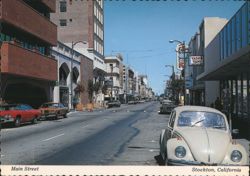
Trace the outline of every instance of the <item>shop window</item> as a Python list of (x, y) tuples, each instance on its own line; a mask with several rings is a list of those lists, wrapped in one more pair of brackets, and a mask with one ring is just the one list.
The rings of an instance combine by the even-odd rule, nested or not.
[(248, 112), (247, 103), (247, 80), (243, 80), (243, 93), (242, 91), (243, 95), (243, 107), (242, 108), (243, 112), (241, 113), (243, 113), (243, 117), (247, 117), (247, 110)]
[(242, 107), (243, 109), (242, 104), (243, 106), (242, 100), (243, 102), (242, 97), (243, 97), (242, 94), (242, 84), (241, 77), (238, 77), (237, 84), (237, 105), (238, 109), (237, 107), (238, 111), (238, 116), (241, 117), (242, 117)]
[(8, 35), (6, 35), (5, 38), (6, 41), (10, 41), (11, 39), (12, 38)]
[(230, 84), (231, 94), (231, 100), (230, 105), (231, 103), (231, 110), (230, 108), (231, 113), (236, 114), (236, 105), (235, 101), (236, 95), (235, 86), (235, 82), (233, 79)]
[(247, 29), (248, 31), (247, 26), (247, 21), (248, 23), (247, 18), (247, 4), (245, 4), (242, 9), (242, 38), (241, 36), (242, 40), (242, 47), (248, 46), (247, 45)]
[(0, 39), (1, 42), (5, 40), (5, 35), (2, 33), (1, 32)]
[(248, 73), (247, 78), (247, 93), (248, 101), (247, 105), (248, 109), (247, 107), (248, 111), (248, 118), (250, 118), (250, 73)]
[(66, 12), (67, 10), (67, 5), (66, 1), (60, 1), (60, 12)]

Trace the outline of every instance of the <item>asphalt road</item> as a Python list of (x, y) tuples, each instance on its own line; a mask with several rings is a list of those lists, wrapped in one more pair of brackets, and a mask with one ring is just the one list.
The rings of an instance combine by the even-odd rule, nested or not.
[(146, 102), (146, 103), (134, 105), (125, 105), (119, 108), (113, 108), (104, 110), (100, 110), (92, 112), (75, 112), (68, 115), (68, 118), (49, 121), (42, 121), (34, 125), (29, 124), (16, 128), (5, 128), (1, 130), (1, 162), (3, 165), (10, 164), (24, 164), (53, 165), (158, 165), (157, 160), (157, 156), (159, 153), (159, 147), (158, 142), (161, 131), (167, 124), (168, 116), (158, 114), (160, 104), (157, 102)]

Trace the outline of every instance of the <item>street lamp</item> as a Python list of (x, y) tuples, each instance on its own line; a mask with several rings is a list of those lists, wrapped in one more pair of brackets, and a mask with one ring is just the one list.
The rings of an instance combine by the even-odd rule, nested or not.
[(185, 44), (185, 41), (182, 42), (178, 40), (169, 40), (169, 43), (173, 43), (176, 42), (181, 44)]
[(70, 109), (73, 109), (73, 60), (74, 58), (73, 59), (74, 51), (74, 46), (79, 43), (81, 43), (85, 45), (86, 44), (88, 43), (85, 41), (81, 41), (73, 42), (72, 40), (71, 51), (71, 63), (70, 78), (70, 107), (69, 105)]
[[(184, 82), (185, 80), (185, 70), (184, 72), (186, 65), (186, 53), (190, 53), (188, 49), (187, 47), (186, 49), (185, 41), (182, 42), (178, 40), (169, 40), (169, 43), (175, 43), (173, 42), (179, 43), (180, 47), (176, 52), (181, 53), (183, 53), (184, 65), (183, 71), (184, 75), (183, 73), (184, 77)], [(186, 95), (186, 90), (184, 90), (184, 105), (185, 103), (186, 99), (185, 101)]]

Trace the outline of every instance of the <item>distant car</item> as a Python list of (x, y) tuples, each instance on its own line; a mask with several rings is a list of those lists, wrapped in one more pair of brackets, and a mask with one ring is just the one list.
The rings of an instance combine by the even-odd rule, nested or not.
[(128, 101), (128, 104), (136, 104), (136, 101), (132, 100)]
[(170, 114), (171, 112), (176, 106), (172, 101), (168, 100), (163, 100), (160, 108), (160, 114)]
[(41, 114), (41, 118), (48, 119), (58, 119), (59, 116), (63, 116), (65, 118), (67, 117), (67, 113), (69, 112), (68, 108), (66, 107), (61, 103), (48, 102), (50, 103), (45, 103), (41, 105), (40, 109), (42, 116)]
[(145, 100), (139, 100), (138, 103), (145, 103)]
[(111, 101), (107, 103), (108, 108), (115, 107), (120, 107), (121, 105), (120, 101), (118, 100), (113, 100), (115, 101)]
[(197, 106), (182, 106), (176, 108), (171, 112), (170, 119), (167, 126), (167, 129), (162, 130), (159, 143), (160, 145), (160, 155), (166, 165), (243, 165), (248, 165), (249, 161), (247, 152), (245, 148), (234, 140), (232, 138), (226, 116), (218, 110), (212, 108)]
[(25, 104), (9, 104), (7, 105), (1, 105), (0, 108), (0, 114), (1, 124), (8, 123), (12, 123), (15, 127), (19, 127), (22, 123), (30, 122), (35, 123), (37, 123), (37, 121), (40, 117), (41, 116), (41, 112), (38, 110), (34, 109), (30, 106)]

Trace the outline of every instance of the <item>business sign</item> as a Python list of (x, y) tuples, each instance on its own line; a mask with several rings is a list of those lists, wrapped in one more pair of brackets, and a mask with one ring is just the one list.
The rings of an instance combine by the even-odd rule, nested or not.
[(185, 66), (184, 54), (181, 52), (180, 52), (182, 45), (180, 44), (178, 44), (176, 48), (176, 60), (177, 64), (176, 65), (178, 70), (183, 70)]
[(203, 56), (190, 56), (189, 59), (189, 64), (192, 65), (203, 65), (204, 64), (204, 60)]

